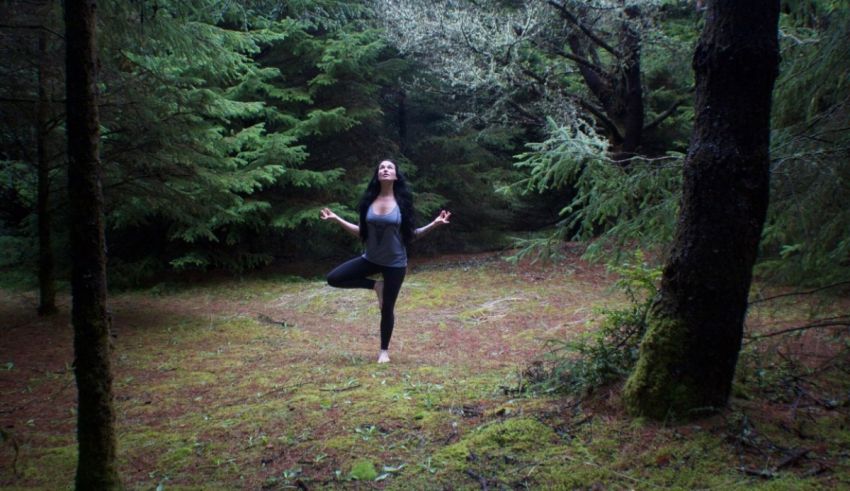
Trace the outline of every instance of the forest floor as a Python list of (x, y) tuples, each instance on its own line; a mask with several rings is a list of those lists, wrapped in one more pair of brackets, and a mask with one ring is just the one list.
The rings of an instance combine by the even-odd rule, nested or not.
[[(547, 352), (548, 339), (573, 339), (597, 328), (601, 308), (622, 306), (626, 299), (612, 287), (615, 277), (601, 266), (584, 263), (574, 254), (556, 265), (512, 265), (493, 254), (436, 258), (412, 265), (398, 301), (390, 364), (377, 365), (378, 311), (374, 292), (333, 289), (320, 280), (268, 274), (239, 280), (209, 280), (191, 285), (167, 285), (112, 295), (114, 386), (119, 469), (127, 489), (517, 489), (532, 488), (591, 489), (719, 488), (812, 489), (850, 486), (850, 385), (847, 335), (814, 328), (794, 337), (776, 336), (745, 344), (731, 406), (714, 416), (686, 423), (646, 421), (624, 415), (617, 385), (598, 390), (589, 398), (539, 393), (526, 382), (527, 369)], [(35, 293), (0, 290), (0, 487), (6, 489), (72, 489), (76, 462), (75, 389), (68, 297), (61, 298), (61, 314), (45, 319), (35, 316)], [(768, 332), (850, 312), (850, 298), (813, 295), (783, 297), (752, 305), (747, 333)], [(757, 296), (770, 296), (787, 290), (767, 289)]]

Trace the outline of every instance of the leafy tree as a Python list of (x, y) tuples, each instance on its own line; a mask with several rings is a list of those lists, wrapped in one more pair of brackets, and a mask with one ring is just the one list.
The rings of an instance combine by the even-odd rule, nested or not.
[[(682, 63), (689, 42), (673, 42), (681, 33), (666, 32), (658, 27), (661, 17), (684, 18), (692, 14), (657, 2), (636, 2), (626, 7), (617, 2), (528, 1), (520, 2), (386, 2), (377, 0), (378, 9), (393, 40), (400, 50), (423, 61), (459, 89), (476, 92), (480, 104), (467, 116), (473, 120), (505, 121), (508, 114), (512, 122), (544, 126), (547, 116), (562, 125), (593, 123), (592, 128), (607, 137), (616, 160), (634, 155), (642, 143), (644, 132), (655, 130), (684, 103), (689, 79)], [(666, 67), (653, 63), (654, 69), (678, 76), (648, 77), (641, 64), (644, 48), (643, 37), (651, 38), (650, 49), (665, 49)], [(676, 97), (658, 97), (646, 98), (658, 87), (645, 87), (647, 82), (661, 82), (665, 90), (678, 89)]]
[(727, 402), (741, 344), (749, 288), (768, 203), (770, 122), (771, 97), (779, 61), (777, 33), (779, 2), (772, 0), (715, 0), (709, 4), (705, 26), (694, 56), (696, 79), (696, 118), (690, 149), (685, 162), (681, 210), (672, 249), (663, 272), (660, 294), (649, 315), (648, 330), (641, 343), (639, 360), (625, 387), (624, 400), (630, 412), (662, 419), (671, 413), (687, 417), (697, 412), (723, 407)]

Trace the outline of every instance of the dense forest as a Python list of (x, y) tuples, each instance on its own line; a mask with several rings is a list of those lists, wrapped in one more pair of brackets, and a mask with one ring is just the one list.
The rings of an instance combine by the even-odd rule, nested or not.
[[(103, 2), (98, 15), (99, 81), (105, 207), (110, 284), (121, 287), (141, 284), (169, 271), (223, 269), (240, 273), (275, 263), (344, 256), (359, 246), (316, 220), (320, 208), (331, 203), (352, 211), (372, 166), (382, 158), (397, 158), (411, 176), (421, 221), (442, 206), (457, 210), (454, 230), (423, 246), (422, 253), (476, 251), (530, 244), (531, 250), (555, 252), (564, 240), (594, 240), (591, 253), (606, 260), (612, 244), (619, 250), (665, 246), (672, 237), (693, 114), (694, 81), (690, 63), (704, 14), (693, 2), (649, 1), (627, 8), (551, 2), (448, 3), (441, 7), (415, 2), (211, 2)], [(841, 202), (847, 175), (846, 9), (837, 2), (784, 2), (780, 28), (782, 62), (772, 115), (770, 209), (759, 253), (758, 271), (779, 281), (822, 285), (847, 277), (850, 225)], [(60, 2), (9, 4), (4, 5), (2, 89), (2, 212), (0, 226), (3, 271), (24, 281), (61, 282), (69, 270), (64, 98), (63, 40)]]
[[(35, 292), (37, 319), (66, 314), (69, 294), (74, 333), (80, 489), (119, 488), (116, 448), (108, 295), (263, 277), (269, 274), (297, 275), (307, 283), (364, 248), (360, 240), (319, 218), (326, 206), (355, 224), (361, 217), (358, 203), (379, 161), (396, 161), (412, 187), (417, 228), (444, 210), (452, 211), (451, 228), (410, 244), (409, 255), (417, 261), (482, 254), (551, 275), (571, 262), (614, 272), (628, 302), (627, 310), (607, 311), (594, 338), (554, 340), (556, 357), (531, 364), (523, 377), (541, 393), (587, 397), (614, 383), (630, 418), (688, 420), (721, 411), (738, 389), (742, 371), (765, 362), (745, 349), (752, 306), (774, 293), (802, 292), (842, 295), (850, 281), (850, 82), (850, 6), (843, 0), (591, 0), (296, 0), (148, 0), (66, 1), (3, 1), (0, 12), (0, 287), (5, 292)], [(808, 312), (808, 328), (838, 329), (830, 367), (847, 368), (846, 331), (850, 318), (840, 309)], [(472, 478), (485, 490), (489, 479), (473, 472)], [(0, 353), (16, 353), (7, 335)]]

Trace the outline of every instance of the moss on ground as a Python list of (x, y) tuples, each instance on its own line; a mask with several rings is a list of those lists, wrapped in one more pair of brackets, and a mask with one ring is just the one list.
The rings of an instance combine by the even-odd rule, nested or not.
[[(798, 419), (787, 421), (792, 401), (775, 402), (777, 418), (762, 409), (756, 377), (742, 379), (739, 392), (750, 395), (719, 417), (698, 424), (666, 425), (624, 416), (616, 387), (602, 391), (587, 406), (574, 406), (572, 399), (522, 393), (519, 383), (527, 363), (541, 354), (541, 339), (549, 335), (574, 336), (591, 327), (593, 306), (623, 300), (605, 293), (600, 274), (582, 275), (574, 268), (528, 271), (501, 263), (411, 271), (401, 295), (390, 365), (376, 366), (378, 314), (372, 293), (335, 290), (318, 281), (294, 281), (262, 278), (116, 295), (113, 300), (116, 321), (115, 378), (119, 464), (128, 489), (271, 489), (295, 488), (299, 480), (310, 489), (481, 489), (484, 482), (489, 489), (682, 489), (705, 488), (818, 489), (850, 485), (850, 432), (843, 398), (830, 411), (818, 406), (798, 407)], [(76, 457), (72, 409), (75, 395), (70, 371), (70, 335), (54, 345), (56, 364), (29, 365), (26, 357), (14, 356), (14, 368), (1, 373), (3, 422), (20, 446), (16, 475), (10, 472), (13, 454), (10, 442), (0, 443), (0, 488), (70, 489)], [(22, 346), (49, 329), (67, 333), (67, 318), (53, 325), (15, 332)], [(811, 448), (809, 456), (780, 469), (771, 468), (793, 448)], [(828, 380), (835, 394), (846, 394), (847, 380)], [(770, 470), (768, 479), (741, 470)], [(781, 318), (792, 317), (794, 308), (782, 306)], [(746, 445), (762, 445), (765, 455)]]

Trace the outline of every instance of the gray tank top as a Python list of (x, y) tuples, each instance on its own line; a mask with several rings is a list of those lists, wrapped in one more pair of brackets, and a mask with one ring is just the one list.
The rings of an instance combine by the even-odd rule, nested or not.
[(385, 215), (374, 214), (371, 205), (368, 209), (366, 218), (368, 230), (368, 235), (365, 252), (362, 257), (371, 262), (385, 267), (407, 267), (407, 258), (401, 232), (401, 214), (397, 204), (391, 212)]

